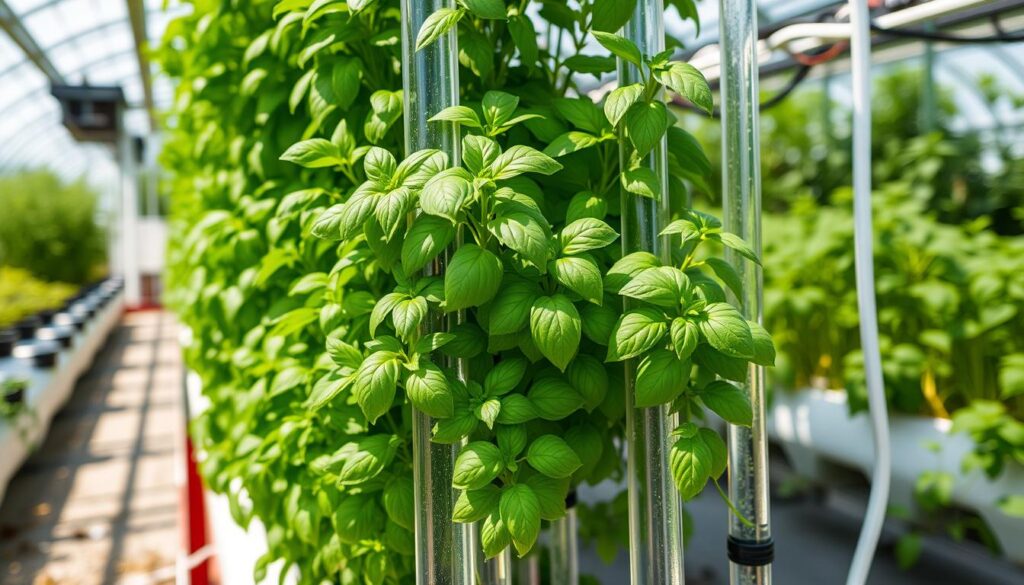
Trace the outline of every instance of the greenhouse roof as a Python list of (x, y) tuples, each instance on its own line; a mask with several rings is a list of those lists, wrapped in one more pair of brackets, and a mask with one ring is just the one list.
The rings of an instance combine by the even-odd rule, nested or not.
[[(0, 0), (0, 113), (0, 169), (46, 165), (69, 177), (81, 176), (88, 169), (91, 180), (105, 171), (116, 177), (109, 147), (76, 143), (61, 123), (59, 104), (50, 94), (50, 83), (122, 86), (129, 105), (128, 126), (133, 134), (148, 134), (152, 128), (152, 113), (168, 106), (173, 98), (173, 86), (149, 64), (141, 47), (157, 44), (170, 20), (192, 9), (180, 0)], [(1020, 91), (1024, 58), (1024, 42), (1009, 45), (961, 46), (939, 58), (939, 81), (962, 80), (967, 69), (973, 79), (987, 72)], [(811, 17), (822, 10), (841, 3), (834, 0), (762, 0), (758, 1), (761, 27), (799, 17)], [(706, 0), (699, 4), (703, 27), (698, 41), (694, 24), (680, 21), (671, 10), (666, 25), (670, 33), (691, 45), (703, 44), (718, 38), (718, 2)], [(992, 125), (996, 114), (980, 110), (977, 97), (965, 96), (969, 112), (975, 112), (963, 125)], [(993, 0), (1011, 10), (1024, 8), (1024, 1)], [(988, 23), (981, 24), (981, 34), (992, 33)]]
[(111, 167), (112, 160), (105, 147), (75, 143), (61, 123), (59, 104), (50, 94), (51, 83), (121, 86), (129, 103), (128, 128), (137, 135), (150, 132), (149, 106), (158, 109), (168, 105), (173, 91), (168, 81), (152, 74), (138, 43), (157, 43), (169, 21), (187, 9), (174, 0), (0, 0), (0, 93), (0, 169), (25, 166), (50, 166), (66, 176), (75, 176)]

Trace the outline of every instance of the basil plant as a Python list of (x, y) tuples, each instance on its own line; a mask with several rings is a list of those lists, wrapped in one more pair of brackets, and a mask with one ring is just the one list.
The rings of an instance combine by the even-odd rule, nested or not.
[[(208, 486), (228, 494), (238, 523), (259, 519), (267, 529), (268, 550), (255, 569), (258, 578), (277, 560), (299, 567), (302, 582), (412, 583), (413, 555), (412, 408), (434, 417), (433, 441), (462, 445), (454, 468), (455, 522), (479, 522), (483, 551), (490, 557), (512, 546), (521, 556), (533, 549), (543, 524), (565, 516), (567, 498), (578, 485), (623, 477), (624, 361), (634, 362), (636, 408), (670, 404), (684, 422), (673, 434), (672, 474), (684, 499), (694, 497), (726, 468), (725, 442), (704, 421), (708, 409), (733, 424), (750, 425), (751, 409), (743, 384), (751, 364), (771, 365), (775, 352), (768, 334), (727, 301), (727, 290), (740, 297), (741, 279), (720, 254), (726, 246), (757, 263), (753, 250), (709, 214), (686, 207), (687, 185), (702, 184), (711, 168), (697, 141), (679, 126), (663, 98), (666, 90), (710, 111), (712, 94), (698, 70), (665, 54), (643, 55), (617, 32), (632, 13), (632, 1), (586, 0), (581, 2), (468, 0), (430, 16), (416, 42), (424, 48), (448, 31), (458, 31), (461, 105), (439, 112), (430, 123), (450, 126), (461, 142), (460, 161), (433, 149), (404, 154), (398, 1), (195, 0), (192, 13), (171, 24), (159, 60), (179, 87), (163, 156), (174, 192), (170, 286), (174, 305), (192, 333), (187, 359), (200, 378), (210, 405), (192, 424)], [(671, 263), (639, 250), (624, 254), (619, 239), (621, 196), (671, 200), (676, 214), (663, 233), (672, 244)], [(594, 102), (584, 90), (614, 70), (618, 58), (642, 70), (644, 82), (615, 89)], [(667, 187), (639, 162), (666, 139), (670, 175)], [(685, 18), (697, 18), (692, 0), (670, 2)], [(443, 275), (423, 270), (440, 256), (446, 259)], [(452, 326), (443, 330), (428, 325), (439, 315), (449, 315)]]

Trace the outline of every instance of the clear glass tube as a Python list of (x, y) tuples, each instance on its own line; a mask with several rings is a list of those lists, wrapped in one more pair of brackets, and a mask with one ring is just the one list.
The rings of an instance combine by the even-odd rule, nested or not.
[[(429, 415), (413, 410), (413, 445), (415, 500), (416, 581), (418, 585), (475, 585), (475, 546), (471, 527), (455, 524), (451, 518), (456, 495), (452, 487), (452, 473), (459, 446), (436, 444), (430, 440), (434, 422)], [(416, 52), (415, 41), (419, 30), (428, 16), (441, 8), (455, 8), (455, 0), (401, 0), (402, 36), (405, 140), (407, 153), (427, 148), (435, 148), (446, 152), (454, 163), (459, 159), (457, 131), (449, 124), (428, 123), (428, 119), (446, 107), (458, 104), (457, 38), (453, 30), (428, 47)], [(441, 313), (433, 313), (425, 326), (427, 332), (447, 330), (454, 320)], [(444, 253), (424, 270), (426, 275), (443, 275), (449, 254)], [(458, 368), (459, 374), (464, 375), (459, 363), (443, 363), (440, 356), (435, 356), (443, 365)]]
[(568, 508), (566, 517), (551, 523), (549, 548), (550, 556), (550, 572), (552, 585), (577, 585), (579, 581), (577, 526), (576, 508)]
[[(672, 482), (669, 463), (670, 433), (676, 421), (668, 406), (638, 409), (634, 407), (634, 386), (637, 363), (631, 359), (625, 363), (627, 429), (627, 475), (629, 510), (631, 581), (632, 585), (671, 585), (683, 583), (683, 530), (681, 500)], [(641, 162), (657, 172), (661, 183), (662, 197), (656, 201), (623, 191), (621, 203), (621, 227), (623, 252), (650, 251), (669, 264), (671, 260), (667, 239), (658, 235), (671, 217), (667, 183), (667, 139), (663, 139)], [(645, 54), (654, 55), (664, 50), (663, 0), (640, 0), (622, 32)], [(644, 81), (636, 68), (619, 60), (619, 86)], [(620, 163), (626, 168), (630, 151), (623, 145), (620, 149)]]
[[(761, 249), (761, 208), (759, 142), (759, 111), (756, 4), (754, 0), (720, 0), (722, 73), (721, 90), (723, 169), (723, 228), (743, 238), (759, 253)], [(765, 368), (751, 365), (747, 382), (754, 414), (751, 428), (730, 425), (728, 431), (729, 461), (729, 495), (742, 515), (751, 522), (750, 527), (731, 514), (729, 520), (729, 537), (734, 541), (751, 544), (765, 543), (771, 540), (769, 520), (767, 444), (765, 429)], [(743, 299), (731, 298), (746, 319), (762, 322), (762, 275), (759, 267), (727, 248), (725, 257), (736, 269), (743, 282)], [(768, 585), (771, 581), (771, 565), (748, 566), (730, 562), (730, 581), (733, 585), (742, 584)]]

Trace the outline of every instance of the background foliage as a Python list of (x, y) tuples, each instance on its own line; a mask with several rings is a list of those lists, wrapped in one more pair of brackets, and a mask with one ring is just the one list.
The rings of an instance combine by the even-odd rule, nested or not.
[(0, 264), (24, 268), (41, 279), (83, 284), (100, 276), (105, 271), (106, 251), (105, 231), (101, 226), (97, 206), (97, 195), (83, 181), (65, 182), (50, 170), (35, 170), (18, 172), (0, 176), (0, 206), (5, 211), (0, 216)]

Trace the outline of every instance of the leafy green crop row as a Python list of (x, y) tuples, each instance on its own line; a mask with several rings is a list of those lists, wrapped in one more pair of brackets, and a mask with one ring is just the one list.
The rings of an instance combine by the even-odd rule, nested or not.
[[(526, 18), (529, 1), (468, 0), (432, 16), (419, 34), (420, 47), (455, 29), (460, 40), (461, 105), (440, 112), (432, 124), (456, 124), (462, 135), (461, 162), (433, 150), (403, 153), (399, 8), (394, 0), (195, 2), (193, 14), (170, 24), (160, 62), (180, 87), (163, 160), (174, 176), (172, 280), (174, 303), (193, 334), (188, 361), (199, 374), (211, 406), (193, 424), (208, 485), (229, 495), (239, 523), (258, 517), (267, 528), (269, 548), (256, 570), (277, 559), (300, 566), (303, 582), (409, 583), (413, 566), (412, 406), (436, 417), (435, 442), (464, 444), (455, 464), (456, 522), (479, 522), (482, 546), (488, 557), (512, 546), (522, 555), (532, 548), (544, 522), (561, 518), (572, 487), (623, 474), (624, 376), (635, 376), (638, 407), (671, 403), (685, 421), (672, 438), (671, 473), (684, 498), (693, 497), (726, 468), (725, 444), (715, 431), (700, 426), (705, 406), (735, 424), (751, 424), (748, 394), (727, 380), (745, 382), (749, 363), (771, 364), (775, 350), (766, 332), (726, 302), (726, 290), (743, 286), (733, 268), (718, 257), (725, 246), (756, 263), (756, 253), (712, 216), (681, 206), (663, 234), (672, 247), (671, 263), (644, 251), (622, 251), (618, 243), (620, 196), (685, 199), (685, 178), (699, 179), (710, 166), (694, 138), (679, 128), (660, 96), (666, 88), (709, 110), (711, 93), (699, 71), (664, 54), (643, 56), (631, 42), (614, 34), (632, 13), (632, 1), (538, 2), (540, 18)], [(617, 57), (642, 69), (644, 82), (615, 89), (600, 103), (577, 96), (580, 75), (611, 72)], [(670, 178), (666, 186), (639, 161), (667, 137)], [(442, 312), (460, 316), (451, 331), (430, 332), (425, 323)], [(453, 247), (444, 276), (425, 276), (422, 267)], [(570, 57), (541, 43), (541, 35), (575, 48)], [(576, 55), (593, 38), (606, 54)], [(694, 17), (692, 1), (672, 2), (684, 16)]]
[(77, 287), (68, 284), (43, 282), (25, 270), (8, 267), (0, 267), (0, 329), (4, 329), (12, 326), (22, 319), (44, 310), (55, 309), (77, 292)]

